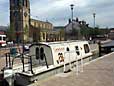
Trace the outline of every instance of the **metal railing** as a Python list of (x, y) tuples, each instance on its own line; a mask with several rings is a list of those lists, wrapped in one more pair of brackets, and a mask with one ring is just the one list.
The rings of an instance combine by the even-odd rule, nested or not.
[[(76, 73), (78, 76), (79, 71), (83, 72), (83, 62), (82, 53), (80, 51), (80, 56), (79, 57), (81, 58), (78, 58), (76, 51), (68, 51), (64, 53), (64, 73), (66, 70), (66, 64), (69, 63), (69, 67), (71, 71), (72, 70), (72, 66), (71, 66), (72, 64), (71, 57), (72, 59), (72, 54), (75, 54), (75, 62), (74, 60), (75, 64), (76, 65), (72, 65), (75, 66), (76, 66)], [(69, 60), (68, 62), (65, 62), (65, 58), (67, 58), (68, 56)], [(79, 59), (80, 61), (81, 64), (79, 64)], [(67, 56), (66, 57), (66, 55), (67, 55)]]

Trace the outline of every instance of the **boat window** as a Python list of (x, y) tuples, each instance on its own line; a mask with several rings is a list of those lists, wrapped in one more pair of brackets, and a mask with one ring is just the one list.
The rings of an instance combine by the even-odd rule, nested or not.
[(2, 37), (0, 37), (0, 40), (2, 40)]
[(42, 61), (44, 58), (44, 48), (42, 46), (40, 49), (40, 57)]
[(75, 46), (75, 48), (77, 55), (80, 55), (79, 48), (78, 46)]
[(4, 42), (6, 39), (6, 37), (3, 37)]
[(89, 53), (90, 51), (88, 44), (84, 44), (84, 47), (85, 53)]
[(37, 46), (36, 51), (36, 59), (39, 59), (39, 48)]
[(78, 46), (75, 46), (75, 49), (78, 50), (79, 50)]
[(67, 46), (66, 51), (70, 51), (68, 47)]

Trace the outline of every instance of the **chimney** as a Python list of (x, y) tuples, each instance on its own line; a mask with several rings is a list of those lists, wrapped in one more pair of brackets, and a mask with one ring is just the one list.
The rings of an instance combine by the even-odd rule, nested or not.
[(82, 25), (86, 25), (86, 23), (83, 19), (82, 24)]
[(76, 22), (79, 22), (78, 16), (76, 19)]
[(89, 27), (89, 24), (86, 24), (87, 27)]
[(79, 24), (81, 24), (81, 21), (79, 21)]
[(69, 25), (71, 23), (71, 19), (69, 19)]
[(82, 25), (84, 25), (84, 20), (82, 20)]
[(86, 25), (86, 21), (84, 21), (84, 25)]

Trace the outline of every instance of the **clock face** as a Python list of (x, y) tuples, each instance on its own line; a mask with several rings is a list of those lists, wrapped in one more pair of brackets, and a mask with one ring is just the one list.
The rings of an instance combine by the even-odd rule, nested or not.
[(27, 12), (24, 12), (24, 16), (27, 17)]

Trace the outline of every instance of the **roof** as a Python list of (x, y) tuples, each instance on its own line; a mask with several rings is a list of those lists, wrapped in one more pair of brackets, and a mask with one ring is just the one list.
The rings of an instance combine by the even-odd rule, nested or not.
[(82, 43), (82, 42), (86, 42), (88, 41), (76, 40), (71, 40), (67, 41), (63, 41), (51, 42), (41, 42), (33, 44), (30, 46), (39, 45), (47, 45), (48, 46), (55, 45), (58, 44), (56, 45), (60, 44), (71, 43), (79, 42)]
[(66, 27), (64, 26), (55, 26), (54, 29), (64, 29)]
[(7, 26), (0, 26), (0, 31), (5, 31), (9, 28)]
[(43, 21), (34, 19), (29, 19), (32, 21), (34, 21), (44, 23), (53, 24), (47, 21)]

